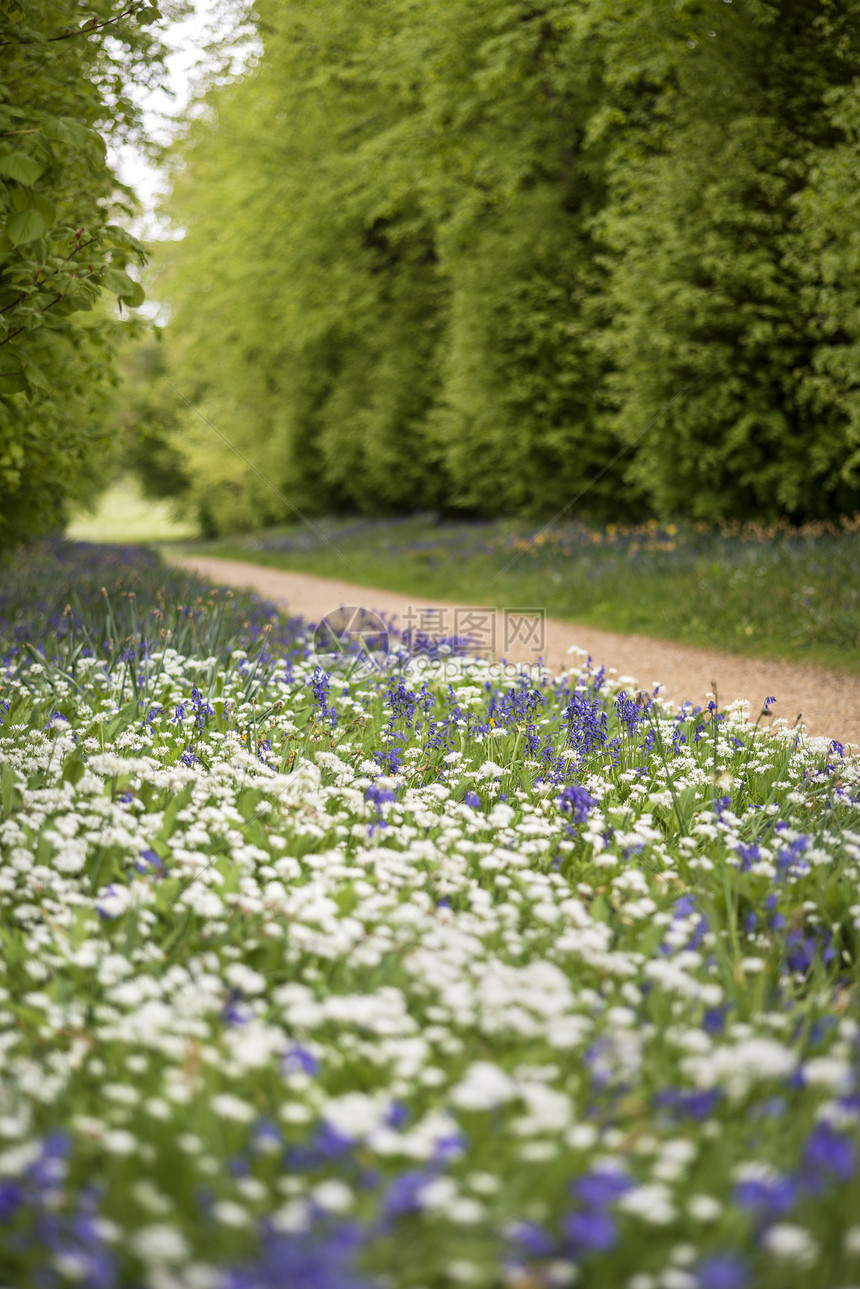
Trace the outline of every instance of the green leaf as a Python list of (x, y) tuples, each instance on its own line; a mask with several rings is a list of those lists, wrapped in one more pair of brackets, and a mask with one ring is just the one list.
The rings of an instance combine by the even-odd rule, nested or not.
[(136, 255), (145, 258), (146, 250), (142, 242), (124, 229), (117, 225), (109, 224), (102, 229), (103, 240), (131, 251)]
[(63, 766), (62, 775), (63, 780), (74, 785), (78, 783), (85, 773), (85, 765), (82, 757), (76, 753), (67, 758)]
[(42, 118), (43, 129), (47, 137), (57, 142), (63, 143), (80, 148), (92, 145), (94, 141), (93, 136), (94, 132), (73, 119), (68, 117), (59, 117), (47, 116)]
[(169, 804), (165, 810), (163, 822), (159, 837), (166, 840), (173, 832), (178, 814), (191, 800), (193, 793), (193, 784), (188, 783)]
[(26, 378), (30, 385), (49, 393), (51, 392), (53, 387), (50, 381), (42, 369), (26, 355), (22, 354), (22, 368)]
[(10, 815), (15, 808), (19, 808), (21, 803), (21, 797), (18, 787), (17, 777), (11, 766), (5, 764), (0, 771), (0, 802), (4, 816)]
[(45, 167), (41, 162), (21, 151), (0, 154), (0, 174), (27, 185), (34, 183), (44, 171)]
[(137, 11), (134, 16), (137, 22), (141, 25), (147, 25), (153, 22), (160, 20), (162, 16), (158, 8), (154, 6), (147, 6)]
[(28, 210), (15, 210), (6, 221), (5, 230), (6, 235), (14, 246), (22, 245), (44, 235), (48, 230), (50, 225), (41, 212), (35, 209)]
[(108, 268), (103, 271), (100, 281), (101, 287), (116, 295), (131, 307), (137, 307), (145, 301), (145, 294), (141, 286), (120, 269)]
[(0, 360), (0, 395), (7, 396), (21, 392), (28, 392), (29, 384), (20, 364), (7, 352)]
[(11, 206), (16, 211), (37, 211), (49, 225), (53, 224), (56, 218), (56, 208), (44, 195), (35, 189), (27, 188), (17, 188), (11, 194)]

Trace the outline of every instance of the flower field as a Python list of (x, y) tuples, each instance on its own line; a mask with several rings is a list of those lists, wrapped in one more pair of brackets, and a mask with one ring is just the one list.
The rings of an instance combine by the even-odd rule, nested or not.
[(471, 660), (461, 643), (392, 638), (386, 667), (319, 666), (309, 627), (255, 598), (217, 590), (138, 551), (63, 545), (21, 556), (0, 582), (0, 1286), (121, 1289), (551, 1289), (846, 1289), (860, 1284), (860, 1022), (860, 767), (836, 744), (750, 722), (742, 709), (674, 710), (593, 663), (559, 677)]

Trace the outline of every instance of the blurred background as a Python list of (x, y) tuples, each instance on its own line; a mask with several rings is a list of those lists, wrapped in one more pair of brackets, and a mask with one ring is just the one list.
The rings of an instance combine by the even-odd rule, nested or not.
[[(599, 531), (692, 525), (719, 534), (744, 524), (771, 543), (802, 532), (845, 536), (860, 505), (860, 193), (856, 184), (860, 99), (857, 4), (794, 0), (602, 0), (417, 4), (412, 0), (277, 0), (81, 6), (49, 0), (6, 56), (9, 90), (0, 174), (6, 194), (0, 337), (0, 544), (63, 528), (76, 538), (232, 541), (252, 553), (280, 534), (284, 559), (296, 516), (331, 520), (424, 518), (431, 543), (435, 524), (490, 524), (526, 543), (549, 521)], [(856, 534), (830, 570), (839, 588), (848, 577), (847, 648), (856, 647)], [(793, 612), (820, 593), (812, 566), (792, 575)], [(21, 117), (31, 120), (28, 154), (11, 142)]]

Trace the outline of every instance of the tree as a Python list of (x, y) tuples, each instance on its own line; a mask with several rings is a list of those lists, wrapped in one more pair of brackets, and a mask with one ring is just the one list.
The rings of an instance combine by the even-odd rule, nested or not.
[(143, 303), (143, 290), (127, 269), (144, 261), (144, 248), (116, 219), (132, 214), (132, 194), (119, 184), (106, 159), (105, 139), (140, 139), (140, 115), (134, 89), (155, 83), (164, 49), (148, 25), (161, 16), (152, 3), (93, 0), (83, 4), (67, 0), (2, 0), (0, 7), (0, 547), (61, 524), (70, 501), (88, 496), (105, 472), (111, 449), (103, 418), (103, 396), (112, 378), (110, 335), (113, 324), (101, 301), (112, 296), (130, 308)]
[(212, 90), (178, 146), (170, 215), (185, 232), (161, 278), (173, 314), (165, 332), (168, 369), (187, 404), (180, 438), (195, 505), (211, 531), (257, 525), (303, 510), (407, 511), (445, 505), (474, 513), (635, 519), (645, 513), (802, 519), (859, 506), (856, 362), (860, 317), (852, 167), (856, 159), (858, 54), (852, 29), (856, 0), (675, 0), (484, 0), (428, 5), (417, 0), (260, 0), (260, 58), (242, 81)]
[(821, 347), (829, 347), (805, 281), (814, 250), (797, 211), (814, 164), (825, 164), (840, 136), (825, 103), (829, 89), (852, 80), (860, 70), (856, 46), (833, 40), (818, 0), (752, 0), (741, 8), (690, 3), (678, 9), (674, 21), (655, 22), (647, 12), (608, 35), (623, 110), (635, 95), (650, 95), (653, 110), (630, 120), (616, 141), (609, 169), (609, 192), (599, 231), (608, 249), (610, 321), (607, 336), (616, 431), (634, 447), (628, 477), (644, 489), (657, 513), (714, 519), (725, 516), (810, 519), (860, 504), (860, 492), (845, 488), (846, 417), (834, 397), (811, 397), (815, 366), (828, 366)]

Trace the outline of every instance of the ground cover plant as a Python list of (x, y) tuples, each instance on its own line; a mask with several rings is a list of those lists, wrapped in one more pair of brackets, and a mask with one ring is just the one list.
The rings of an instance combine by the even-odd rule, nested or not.
[(192, 548), (283, 568), (302, 570), (354, 581), (357, 573), (373, 586), (466, 603), (543, 605), (552, 616), (625, 632), (636, 632), (757, 656), (802, 660), (860, 672), (860, 519), (802, 526), (726, 525), (719, 527), (673, 523), (595, 528), (573, 522), (535, 528), (512, 522), (438, 524), (427, 517), (402, 520), (314, 521), (314, 525), (273, 530)]
[(538, 1288), (578, 1284), (598, 1289), (844, 1289), (860, 1283), (858, 936), (860, 929), (860, 771), (837, 744), (746, 720), (743, 709), (672, 710), (592, 663), (562, 676), (497, 668), (464, 655), (461, 643), (396, 638), (385, 668), (319, 667), (308, 627), (250, 596), (231, 595), (162, 567), (151, 554), (66, 545), (31, 553), (4, 572), (0, 602), (0, 880), (2, 971), (0, 986), (0, 1283), (11, 1285), (225, 1289)]

